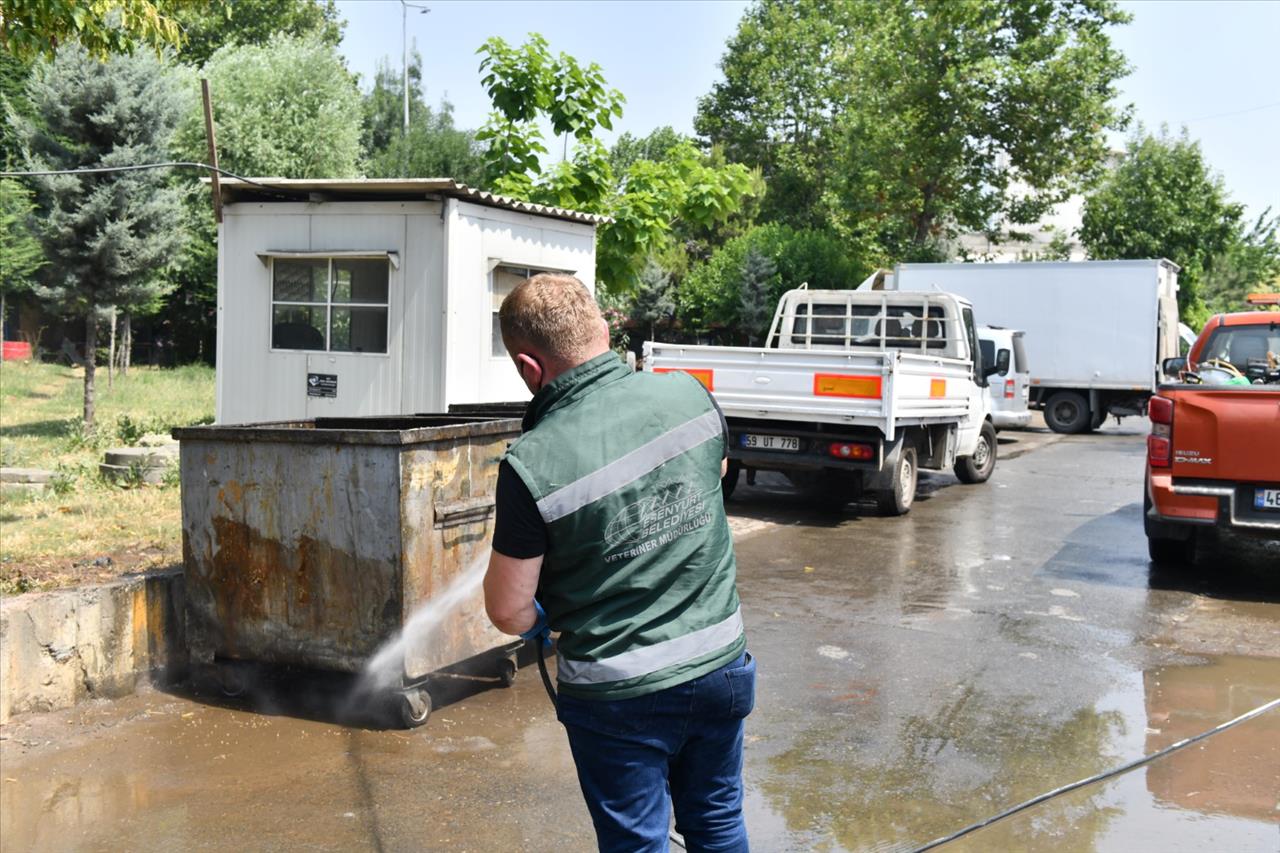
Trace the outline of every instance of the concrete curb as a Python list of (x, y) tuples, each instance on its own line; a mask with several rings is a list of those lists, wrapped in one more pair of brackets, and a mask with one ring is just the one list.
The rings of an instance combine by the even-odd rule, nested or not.
[(92, 698), (114, 698), (132, 693), (143, 680), (168, 681), (185, 671), (187, 660), (184, 632), (184, 580), (180, 568), (87, 587), (24, 594), (0, 600), (0, 725), (15, 715), (65, 708)]

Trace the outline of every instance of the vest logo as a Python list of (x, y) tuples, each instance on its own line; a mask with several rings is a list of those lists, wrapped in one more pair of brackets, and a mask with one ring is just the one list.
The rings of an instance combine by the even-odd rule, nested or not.
[(707, 500), (712, 494), (719, 500), (720, 490), (719, 484), (710, 492), (700, 493), (691, 485), (678, 482), (668, 482), (656, 486), (652, 493), (625, 507), (610, 521), (605, 530), (606, 562), (635, 557), (660, 547), (711, 522), (712, 514), (707, 508)]

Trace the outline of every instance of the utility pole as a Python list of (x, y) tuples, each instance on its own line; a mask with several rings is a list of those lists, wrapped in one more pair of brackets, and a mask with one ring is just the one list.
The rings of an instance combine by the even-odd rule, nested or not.
[(409, 8), (414, 8), (420, 10), (420, 14), (428, 14), (431, 9), (427, 6), (408, 2), (404, 0), (400, 0), (402, 7), (402, 42), (403, 92), (403, 133), (407, 135), (409, 123), (409, 89), (407, 35), (407, 13)]

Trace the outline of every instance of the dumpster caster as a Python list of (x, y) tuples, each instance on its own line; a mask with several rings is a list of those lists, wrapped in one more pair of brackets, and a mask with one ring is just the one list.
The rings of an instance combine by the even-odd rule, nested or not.
[(418, 727), (426, 723), (432, 710), (432, 702), (428, 690), (424, 687), (413, 687), (391, 694), (391, 703), (394, 719), (404, 728), (410, 729)]
[(502, 660), (498, 666), (498, 678), (504, 687), (511, 687), (515, 682), (518, 670), (516, 658), (510, 657)]
[(223, 695), (230, 698), (236, 698), (244, 696), (248, 689), (250, 682), (249, 674), (245, 667), (229, 664), (221, 664), (216, 667), (216, 682)]

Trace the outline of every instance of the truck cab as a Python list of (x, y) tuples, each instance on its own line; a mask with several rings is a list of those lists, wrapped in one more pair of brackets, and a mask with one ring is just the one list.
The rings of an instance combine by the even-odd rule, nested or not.
[(1025, 332), (994, 326), (983, 326), (978, 329), (979, 345), (984, 365), (994, 365), (996, 369), (989, 381), (987, 392), (992, 421), (996, 429), (1023, 428), (1030, 424), (1031, 414), (1029, 407), (1030, 375), (1024, 343)]

